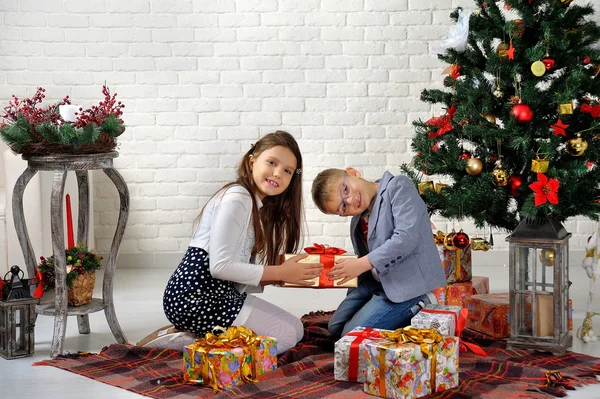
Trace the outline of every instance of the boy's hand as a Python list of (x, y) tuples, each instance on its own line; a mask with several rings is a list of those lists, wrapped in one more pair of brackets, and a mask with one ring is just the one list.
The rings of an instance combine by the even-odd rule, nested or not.
[(281, 264), (282, 281), (305, 286), (311, 286), (315, 284), (314, 281), (308, 281), (320, 276), (321, 272), (323, 269), (323, 265), (319, 263), (299, 263), (299, 261), (307, 257), (309, 254), (301, 254), (293, 257)]
[(338, 260), (330, 270), (328, 274), (330, 281), (342, 280), (336, 282), (336, 285), (341, 285), (367, 271), (372, 269), (373, 267), (368, 259), (368, 255), (358, 259), (354, 258), (347, 258)]

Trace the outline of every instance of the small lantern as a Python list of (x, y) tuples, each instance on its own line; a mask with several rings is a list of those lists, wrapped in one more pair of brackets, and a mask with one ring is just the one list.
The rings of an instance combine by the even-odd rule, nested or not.
[(0, 297), (0, 356), (6, 359), (18, 358), (32, 355), (34, 352), (34, 329), (36, 317), (36, 306), (38, 299), (32, 297), (29, 292), (28, 286), (24, 287), (19, 274), (23, 271), (17, 266), (12, 266), (10, 272), (12, 275), (10, 279), (2, 281), (4, 286), (2, 290), (5, 294)]
[(569, 259), (569, 250), (568, 241), (571, 236), (560, 223), (549, 217), (539, 220), (524, 219), (507, 239), (509, 243), (509, 270), (510, 318), (511, 334), (507, 344), (508, 349), (528, 349), (552, 352), (556, 355), (563, 355), (573, 341), (568, 329), (569, 273), (568, 267)]

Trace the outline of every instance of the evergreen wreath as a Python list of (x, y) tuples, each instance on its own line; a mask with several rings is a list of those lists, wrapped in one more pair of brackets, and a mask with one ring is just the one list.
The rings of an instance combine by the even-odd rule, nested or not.
[(0, 121), (0, 136), (15, 153), (29, 155), (102, 153), (112, 151), (117, 145), (116, 138), (126, 130), (121, 118), (125, 105), (116, 100), (117, 93), (111, 95), (107, 86), (103, 84), (102, 91), (105, 100), (87, 109), (72, 105), (68, 95), (60, 102), (42, 109), (41, 104), (45, 96), (45, 88), (39, 87), (33, 97), (20, 100), (14, 95), (8, 106), (4, 108), (4, 121)]

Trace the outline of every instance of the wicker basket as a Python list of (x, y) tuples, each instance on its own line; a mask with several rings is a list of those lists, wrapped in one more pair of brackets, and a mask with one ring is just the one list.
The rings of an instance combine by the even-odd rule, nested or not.
[(80, 306), (91, 302), (96, 278), (95, 271), (79, 274), (72, 282), (70, 287), (68, 287), (68, 306)]

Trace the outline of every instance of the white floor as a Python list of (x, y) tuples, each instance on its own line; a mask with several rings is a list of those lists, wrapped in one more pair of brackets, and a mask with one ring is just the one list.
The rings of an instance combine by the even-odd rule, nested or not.
[[(99, 399), (142, 398), (137, 394), (113, 387), (52, 367), (30, 367), (33, 362), (49, 358), (53, 319), (47, 316), (39, 316), (36, 326), (36, 342), (35, 353), (32, 357), (10, 360), (0, 359), (0, 398), (30, 398), (34, 399), (73, 398)], [(155, 269), (127, 269), (117, 270), (115, 285), (115, 299), (117, 316), (129, 341), (135, 343), (152, 331), (168, 323), (162, 312), (162, 291), (172, 270), (168, 268)], [(299, 316), (310, 311), (334, 309), (344, 296), (345, 290), (325, 290), (281, 288), (267, 287), (263, 297)], [(69, 319), (64, 350), (71, 352), (83, 351), (98, 352), (105, 346), (115, 342), (105, 320), (103, 311), (90, 315), (91, 334), (79, 336), (75, 317)], [(584, 316), (589, 281), (579, 266), (571, 269), (571, 297), (574, 303), (574, 328), (578, 329)], [(485, 275), (490, 277), (490, 292), (506, 292), (508, 288), (508, 268), (501, 266), (482, 266), (474, 269), (474, 275)], [(600, 399), (600, 384), (582, 388), (570, 393), (568, 398)], [(600, 357), (600, 342), (586, 344), (576, 339), (572, 351)], [(595, 322), (596, 330), (600, 333), (600, 319)], [(99, 296), (101, 284), (97, 284), (95, 296)], [(600, 311), (600, 297), (596, 308)]]

